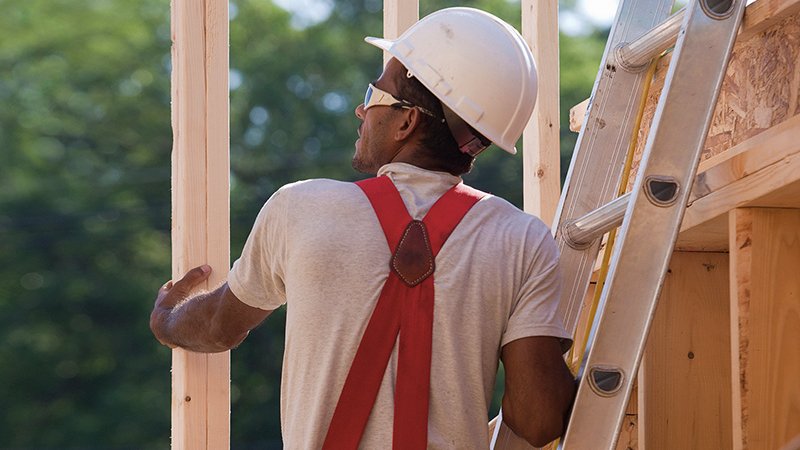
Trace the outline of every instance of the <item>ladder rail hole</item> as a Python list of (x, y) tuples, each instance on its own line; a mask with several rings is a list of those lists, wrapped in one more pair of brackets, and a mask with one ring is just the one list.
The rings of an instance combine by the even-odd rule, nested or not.
[(734, 10), (734, 4), (737, 3), (733, 0), (700, 0), (700, 5), (704, 12), (710, 17), (714, 19), (721, 20), (730, 17)]

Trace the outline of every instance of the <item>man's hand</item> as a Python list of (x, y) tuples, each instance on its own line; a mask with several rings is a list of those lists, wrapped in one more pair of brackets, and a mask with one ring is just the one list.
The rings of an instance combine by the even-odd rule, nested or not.
[(175, 308), (188, 299), (192, 291), (209, 277), (212, 269), (207, 265), (202, 265), (191, 270), (182, 278), (175, 283), (171, 280), (162, 286), (158, 293), (150, 319), (150, 328), (157, 340), (164, 345), (173, 348), (178, 346), (170, 337), (170, 328), (172, 316)]
[(180, 347), (194, 352), (213, 353), (226, 351), (240, 344), (246, 337), (251, 329), (257, 327), (272, 311), (253, 307), (241, 302), (225, 283), (212, 291), (193, 295), (195, 288), (208, 279), (212, 268), (206, 264), (190, 270), (185, 276), (176, 282), (167, 282), (159, 291), (150, 319), (151, 330), (158, 341), (171, 348)]

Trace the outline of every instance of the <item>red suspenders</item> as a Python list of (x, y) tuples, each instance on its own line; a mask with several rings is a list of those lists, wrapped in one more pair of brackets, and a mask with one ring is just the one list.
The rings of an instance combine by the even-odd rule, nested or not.
[(393, 449), (424, 449), (427, 445), (427, 433), (434, 298), (434, 259), (439, 250), (466, 213), (484, 194), (460, 183), (449, 190), (436, 202), (422, 221), (413, 220), (409, 215), (397, 189), (388, 177), (382, 176), (361, 181), (357, 183), (367, 196), (378, 218), (392, 253), (389, 275), (361, 340), (338, 401), (323, 445), (323, 449), (354, 449), (358, 447), (398, 335), (400, 334), (393, 431)]

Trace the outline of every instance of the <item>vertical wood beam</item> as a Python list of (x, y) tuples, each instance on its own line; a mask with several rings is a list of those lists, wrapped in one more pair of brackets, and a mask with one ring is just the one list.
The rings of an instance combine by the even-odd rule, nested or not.
[[(384, 38), (389, 39), (394, 39), (398, 37), (419, 19), (419, 0), (384, 0), (383, 18), (384, 32)], [(388, 52), (384, 52), (384, 66), (392, 57)]]
[(560, 194), (559, 76), (558, 21), (558, 2), (554, 0), (522, 0), (522, 34), (532, 51), (537, 65), (538, 77), (538, 92), (536, 105), (531, 119), (523, 132), (523, 178), (524, 210), (539, 217), (550, 226), (553, 222)]
[[(531, 49), (537, 65), (538, 85), (537, 101), (531, 118), (523, 132), (523, 185), (524, 211), (539, 217), (549, 225), (553, 223), (560, 193), (559, 127), (558, 2), (554, 0), (521, 0), (521, 34)], [(501, 422), (493, 448), (495, 450), (525, 450), (534, 448), (517, 436), (506, 426), (505, 422)], [(490, 423), (490, 436), (495, 430), (496, 421)], [(554, 449), (556, 445), (550, 444), (547, 448)]]
[[(172, 215), (173, 279), (178, 279), (191, 268), (206, 263), (212, 266), (213, 272), (204, 289), (210, 289), (224, 282), (229, 266), (229, 150), (228, 55), (228, 0), (171, 0), (172, 54), (172, 116), (173, 138), (172, 169)], [(175, 349), (172, 356), (172, 449), (229, 449), (230, 436), (230, 373), (229, 352), (207, 355)]]
[(732, 210), (729, 214), (731, 269), (730, 285), (731, 297), (732, 389), (733, 449), (778, 449), (800, 434), (800, 355), (800, 239), (800, 209), (746, 208)]
[(731, 403), (728, 271), (728, 253), (675, 252), (672, 256), (664, 285), (650, 330), (644, 355), (639, 370), (639, 441), (646, 450), (673, 449), (730, 449), (732, 437), (730, 415)]

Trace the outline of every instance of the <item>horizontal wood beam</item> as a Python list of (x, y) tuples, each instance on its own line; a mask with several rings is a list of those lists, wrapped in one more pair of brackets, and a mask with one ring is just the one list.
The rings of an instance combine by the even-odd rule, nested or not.
[(752, 35), (760, 33), (790, 15), (800, 12), (800, 0), (759, 0), (747, 6), (738, 38), (738, 39), (743, 40), (749, 39)]

